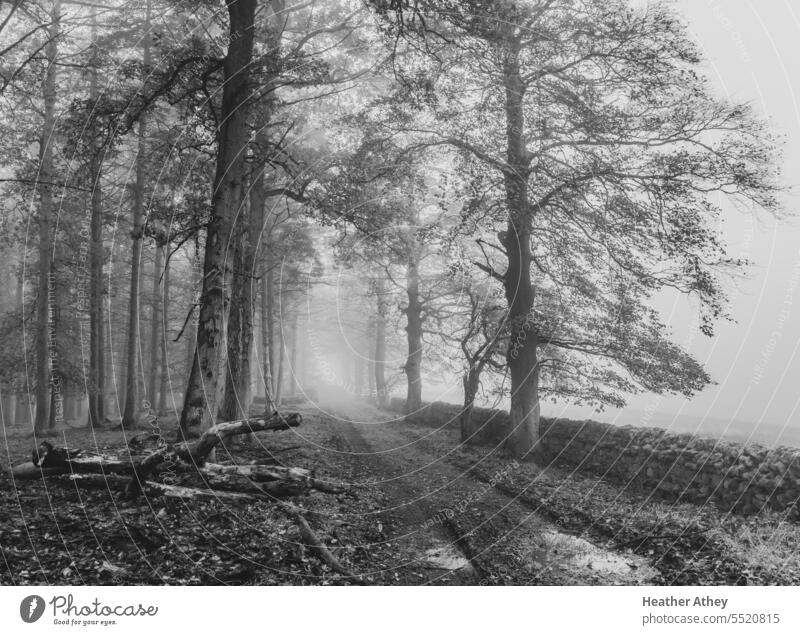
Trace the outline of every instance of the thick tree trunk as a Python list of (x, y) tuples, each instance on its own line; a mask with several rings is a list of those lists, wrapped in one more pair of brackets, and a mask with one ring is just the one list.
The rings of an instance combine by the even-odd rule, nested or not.
[(169, 336), (169, 312), (170, 290), (170, 270), (169, 245), (166, 246), (167, 251), (163, 274), (163, 283), (162, 306), (161, 316), (162, 316), (160, 347), (160, 382), (158, 406), (156, 410), (157, 414), (161, 415), (167, 413), (169, 408), (168, 400), (172, 401), (172, 394), (169, 367), (169, 350), (168, 346)]
[(162, 278), (164, 271), (164, 252), (166, 248), (163, 242), (157, 236), (156, 240), (151, 295), (151, 324), (148, 363), (148, 380), (146, 398), (151, 410), (155, 409), (158, 402), (159, 372), (160, 365), (159, 356), (161, 337), (162, 311)]
[(510, 339), (507, 357), (511, 378), (510, 428), (505, 447), (508, 454), (517, 458), (535, 458), (539, 436), (540, 408), (538, 392), (539, 376), (537, 353), (538, 344), (533, 322), (534, 293), (531, 283), (531, 212), (528, 198), (527, 181), (530, 171), (530, 159), (525, 144), (525, 125), (523, 103), (525, 88), (519, 69), (519, 42), (513, 39), (507, 43), (504, 63), (505, 103), (507, 132), (507, 162), (510, 167), (504, 175), (506, 197), (509, 219), (506, 232), (502, 241), (508, 256), (508, 267), (505, 277), (505, 291), (509, 312)]
[(250, 189), (249, 204), (243, 206), (242, 210), (240, 228), (234, 235), (234, 269), (232, 299), (227, 328), (227, 362), (226, 389), (219, 415), (223, 421), (247, 418), (252, 400), (250, 369), (253, 340), (253, 322), (254, 304), (253, 291), (255, 260), (256, 255), (255, 240), (260, 230), (260, 218), (256, 230), (254, 218), (264, 206), (263, 179), (257, 179)]
[(385, 285), (383, 280), (378, 280), (375, 285), (376, 303), (375, 334), (374, 372), (375, 382), (376, 402), (379, 407), (386, 406), (388, 399), (388, 393), (385, 374), (386, 358), (386, 318), (388, 311), (386, 296)]
[[(186, 356), (185, 375), (184, 380), (188, 383), (190, 377), (193, 360), (196, 352), (197, 338), (197, 323), (196, 314), (199, 301), (199, 294), (192, 296), (192, 303), (187, 320), (186, 331), (184, 335), (186, 346)], [(195, 253), (190, 263), (191, 271), (191, 288), (193, 293), (200, 288), (201, 282), (201, 276), (199, 258), (199, 246), (195, 242)]]
[(224, 63), (224, 80), (218, 139), (218, 155), (212, 202), (212, 213), (208, 224), (204, 263), (203, 287), (198, 325), (197, 348), (185, 396), (180, 425), (184, 434), (190, 425), (199, 424), (204, 429), (209, 428), (219, 408), (220, 392), (224, 387), (224, 361), (226, 350), (224, 326), (228, 304), (227, 295), (231, 276), (231, 264), (227, 256), (233, 217), (243, 199), (242, 179), (244, 175), (245, 148), (248, 142), (247, 116), (249, 95), (249, 68), (252, 58), (256, 0), (226, 0), (229, 16), (229, 47)]
[[(144, 223), (144, 205), (146, 172), (145, 168), (147, 125), (146, 113), (142, 113), (139, 118), (138, 129), (136, 168), (136, 180), (134, 189), (132, 242), (132, 257), (130, 287), (127, 345), (126, 384), (125, 404), (122, 419), (122, 427), (132, 427), (138, 423), (140, 403), (140, 374), (139, 370), (140, 352), (140, 278)], [(146, 69), (150, 64), (150, 19), (151, 3), (147, 0), (143, 42), (143, 64)]]
[(406, 415), (412, 417), (420, 411), (422, 406), (422, 380), (421, 376), (422, 354), (422, 306), (419, 293), (419, 267), (416, 241), (409, 240), (407, 271), (407, 306), (406, 313), (407, 323), (406, 327), (408, 348), (408, 354), (405, 369), (407, 381)]
[[(91, 182), (91, 207), (89, 256), (90, 264), (90, 285), (89, 302), (90, 324), (90, 367), (89, 372), (90, 384), (88, 422), (90, 427), (101, 426), (105, 420), (105, 388), (106, 384), (104, 314), (103, 308), (104, 290), (103, 270), (104, 256), (104, 247), (102, 238), (103, 204), (101, 184), (102, 178), (102, 168), (104, 148), (95, 143), (93, 148), (89, 167)], [(94, 103), (99, 97), (98, 80), (98, 64), (96, 58), (92, 63), (90, 87), (90, 97)]]
[[(266, 270), (262, 278), (261, 301), (261, 336), (263, 352), (262, 363), (262, 371), (264, 384), (266, 407), (266, 416), (270, 416), (275, 409), (272, 374), (272, 365), (273, 343), (271, 336), (271, 327), (270, 314), (271, 304), (270, 300), (271, 286), (269, 281), (270, 273), (270, 269), (269, 258), (266, 258)], [(268, 243), (265, 247), (267, 251), (271, 248)]]
[(472, 429), (471, 420), (476, 396), (478, 391), (481, 371), (480, 367), (473, 366), (463, 376), (462, 381), (464, 392), (464, 399), (463, 408), (460, 418), (460, 430), (462, 442), (467, 442), (472, 434)]
[(53, 275), (52, 268), (52, 255), (51, 220), (53, 204), (52, 184), (54, 180), (53, 147), (55, 143), (56, 59), (58, 53), (57, 38), (60, 26), (60, 0), (55, 0), (52, 5), (51, 24), (48, 30), (48, 43), (46, 47), (46, 58), (47, 68), (43, 87), (44, 119), (40, 144), (40, 181), (46, 185), (40, 186), (39, 226), (39, 276), (37, 307), (37, 340), (36, 344), (37, 378), (36, 394), (37, 412), (34, 428), (37, 433), (41, 433), (49, 426), (52, 395), (52, 367), (51, 346), (55, 348), (55, 334), (51, 293)]

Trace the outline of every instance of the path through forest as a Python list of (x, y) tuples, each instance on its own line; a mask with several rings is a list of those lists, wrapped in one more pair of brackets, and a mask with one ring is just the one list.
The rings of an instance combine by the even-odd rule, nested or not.
[[(399, 583), (484, 584), (500, 579), (516, 579), (516, 567), (523, 567), (544, 584), (641, 584), (652, 580), (658, 573), (640, 556), (612, 551), (566, 532), (518, 497), (507, 494), (476, 476), (459, 453), (439, 450), (424, 431), (397, 417), (368, 406), (332, 405), (305, 412), (304, 416), (328, 427), (333, 443), (350, 468), (355, 485), (379, 488), (385, 495), (383, 508), (374, 512), (375, 522), (387, 526), (387, 540), (400, 556)], [(510, 460), (504, 467), (490, 472), (488, 480), (498, 486), (521, 465)]]

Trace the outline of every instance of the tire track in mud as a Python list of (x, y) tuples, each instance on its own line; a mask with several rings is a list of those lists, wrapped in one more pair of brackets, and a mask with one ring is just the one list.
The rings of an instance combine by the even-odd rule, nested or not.
[[(576, 536), (577, 531), (564, 531), (555, 512), (504, 485), (502, 471), (492, 476), (459, 460), (455, 453), (444, 457), (425, 440), (420, 438), (402, 421), (380, 422), (390, 416), (374, 409), (361, 408), (357, 414), (363, 421), (354, 421), (352, 408), (339, 408), (325, 414), (329, 428), (353, 454), (351, 459), (368, 466), (378, 480), (369, 484), (382, 490), (394, 507), (388, 510), (400, 519), (400, 531), (391, 540), (416, 552), (417, 561), (422, 563), (435, 545), (447, 544), (469, 563), (455, 576), (426, 577), (425, 583), (476, 584), (502, 584), (507, 582), (529, 584), (640, 584), (648, 581), (649, 571), (644, 560), (615, 552)], [(522, 564), (532, 570), (523, 577), (518, 570)], [(403, 528), (412, 530), (403, 535)]]
[(408, 581), (417, 584), (479, 584), (488, 577), (480, 559), (474, 556), (474, 550), (455, 522), (431, 523), (438, 513), (425, 496), (421, 495), (408, 477), (392, 475), (397, 464), (384, 458), (384, 451), (376, 452), (374, 447), (365, 439), (349, 415), (340, 411), (334, 413), (329, 410), (328, 416), (335, 415), (334, 421), (328, 423), (329, 429), (351, 454), (351, 460), (360, 462), (382, 480), (371, 484), (381, 489), (387, 496), (392, 506), (381, 513), (399, 528), (399, 533), (388, 540), (415, 554), (406, 564), (412, 575), (423, 576)]

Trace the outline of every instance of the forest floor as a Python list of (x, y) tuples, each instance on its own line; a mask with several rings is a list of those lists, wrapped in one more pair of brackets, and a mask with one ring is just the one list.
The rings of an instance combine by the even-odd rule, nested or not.
[[(800, 527), (773, 514), (747, 518), (724, 514), (710, 506), (667, 504), (589, 476), (503, 459), (498, 449), (460, 446), (456, 431), (415, 425), (369, 406), (339, 405), (287, 408), (303, 413), (303, 426), (282, 432), (259, 433), (247, 446), (217, 450), (217, 461), (242, 463), (271, 456), (282, 465), (313, 468), (317, 477), (349, 486), (343, 494), (312, 493), (289, 501), (303, 508), (310, 526), (343, 564), (369, 584), (464, 584), (625, 585), (800, 584)], [(77, 489), (73, 483), (55, 480), (13, 481), (5, 468), (0, 471), (0, 584), (349, 584), (306, 549), (294, 523), (267, 501), (236, 507), (221, 502), (179, 501), (145, 497), (126, 502), (112, 486), (105, 490)], [(53, 443), (96, 452), (111, 452), (126, 445), (122, 431), (94, 431), (65, 426)], [(29, 460), (33, 442), (27, 430), (11, 428), (5, 430), (3, 467)], [(174, 422), (159, 422), (167, 439), (174, 435)]]

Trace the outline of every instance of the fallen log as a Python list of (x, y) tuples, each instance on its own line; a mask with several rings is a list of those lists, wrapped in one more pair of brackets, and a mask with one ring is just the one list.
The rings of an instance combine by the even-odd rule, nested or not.
[(199, 470), (204, 477), (212, 481), (223, 482), (227, 479), (236, 484), (246, 482), (264, 491), (270, 491), (261, 483), (277, 481), (286, 484), (297, 484), (301, 491), (311, 489), (329, 493), (341, 493), (345, 491), (345, 487), (340, 484), (317, 479), (312, 471), (304, 468), (276, 466), (250, 465), (229, 465), (207, 464)]
[(166, 463), (178, 464), (180, 460), (195, 465), (202, 465), (206, 457), (214, 448), (232, 436), (253, 432), (277, 430), (283, 430), (300, 425), (302, 419), (299, 414), (291, 414), (284, 416), (276, 414), (268, 419), (254, 419), (220, 423), (206, 431), (198, 440), (162, 447), (140, 459), (87, 453), (80, 450), (68, 450), (61, 448), (54, 448), (47, 442), (41, 444), (34, 453), (34, 461), (23, 463), (12, 468), (11, 473), (16, 478), (29, 480), (53, 475), (73, 473), (128, 474), (137, 473), (142, 477), (149, 475), (158, 467)]
[(251, 419), (220, 423), (207, 430), (197, 440), (183, 442), (154, 451), (135, 466), (133, 476), (125, 493), (131, 498), (138, 494), (141, 482), (147, 478), (158, 466), (167, 463), (175, 464), (178, 459), (200, 468), (204, 465), (207, 457), (216, 446), (235, 435), (274, 430), (286, 430), (300, 425), (302, 418), (297, 412), (285, 416), (276, 413), (269, 418)]
[(85, 455), (81, 454), (67, 460), (63, 464), (52, 467), (43, 467), (33, 462), (26, 462), (13, 467), (11, 473), (16, 479), (27, 480), (62, 474), (77, 473), (116, 474), (129, 474), (134, 470), (131, 461), (102, 455)]
[[(142, 493), (149, 496), (175, 498), (185, 500), (200, 500), (233, 503), (251, 503), (257, 501), (270, 502), (269, 497), (255, 494), (186, 487), (149, 481), (145, 481), (142, 485)], [(88, 487), (107, 489), (121, 489), (127, 486), (129, 479), (116, 475), (76, 474), (62, 475), (55, 477)]]
[(355, 584), (363, 585), (367, 583), (364, 579), (356, 575), (344, 566), (321, 541), (317, 536), (301, 513), (295, 508), (285, 504), (281, 504), (280, 508), (297, 526), (301, 537), (304, 541), (304, 545), (310, 548), (314, 554), (332, 570), (351, 582)]

